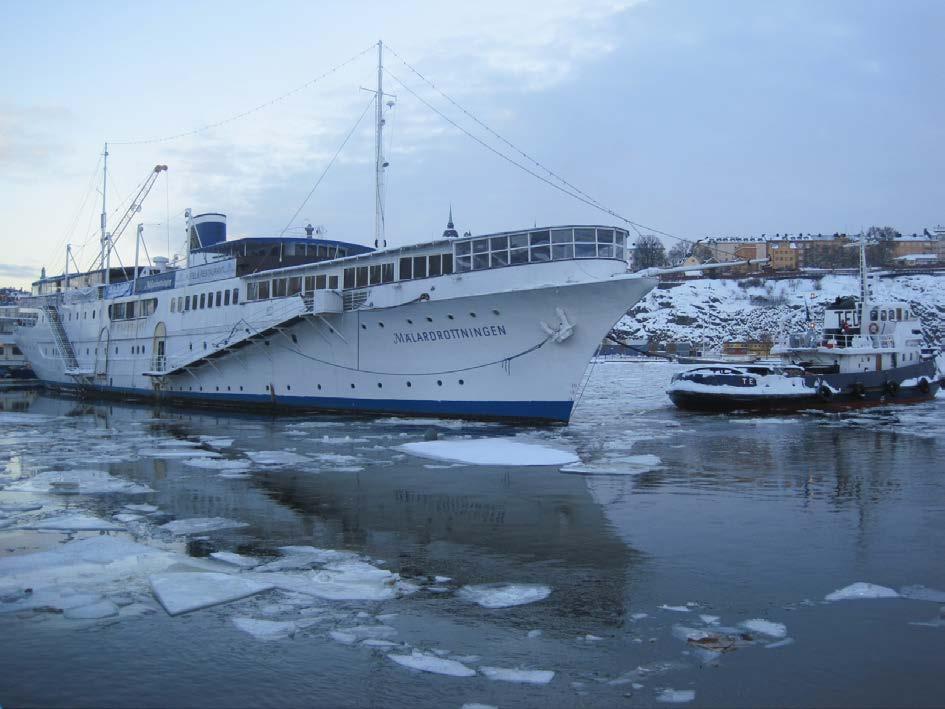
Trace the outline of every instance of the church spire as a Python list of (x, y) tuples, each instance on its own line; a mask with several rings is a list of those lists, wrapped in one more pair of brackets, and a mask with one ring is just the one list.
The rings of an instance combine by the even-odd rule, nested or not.
[(449, 211), (449, 215), (447, 227), (443, 233), (443, 238), (458, 238), (459, 234), (454, 227), (452, 211), (452, 207), (450, 204)]

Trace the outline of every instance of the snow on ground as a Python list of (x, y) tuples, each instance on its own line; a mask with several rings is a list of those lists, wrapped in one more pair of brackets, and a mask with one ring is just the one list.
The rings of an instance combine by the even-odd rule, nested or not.
[(457, 595), (463, 599), (491, 609), (503, 608), (527, 604), (543, 600), (551, 594), (552, 589), (547, 586), (535, 584), (511, 584), (496, 583), (492, 584), (470, 585), (460, 588)]
[(526, 670), (485, 666), (479, 668), (480, 672), (488, 678), (492, 680), (523, 683), (541, 685), (549, 683), (555, 677), (555, 672), (547, 670)]
[(176, 520), (160, 525), (160, 528), (164, 529), (176, 535), (196, 534), (219, 530), (245, 527), (250, 526), (246, 523), (226, 518), (216, 517), (211, 518), (195, 518)]
[[(631, 339), (654, 339), (664, 341), (704, 342), (712, 349), (719, 349), (723, 341), (753, 339), (764, 333), (797, 332), (805, 329), (805, 304), (815, 322), (821, 320), (824, 307), (839, 296), (859, 294), (857, 276), (828, 275), (818, 279), (808, 278), (771, 281), (720, 279), (698, 279), (651, 291), (614, 328)], [(945, 323), (940, 316), (945, 310), (945, 283), (942, 278), (929, 275), (874, 279), (875, 300), (906, 301), (920, 318), (925, 332), (934, 341), (945, 340)]]
[(571, 452), (535, 443), (528, 443), (521, 440), (506, 438), (484, 438), (425, 441), (402, 444), (397, 448), (413, 455), (438, 460), (478, 465), (525, 466), (552, 465), (564, 465), (581, 462), (578, 456)]
[(837, 590), (825, 596), (825, 601), (831, 601), (861, 599), (894, 598), (899, 597), (899, 594), (894, 590), (890, 588), (865, 582), (857, 582), (846, 587)]
[(457, 677), (468, 677), (476, 675), (476, 671), (457, 661), (443, 658), (414, 650), (410, 655), (388, 654), (387, 657), (398, 664), (413, 669), (426, 672)]
[(107, 472), (96, 470), (65, 470), (61, 471), (49, 471), (38, 473), (32, 477), (10, 485), (7, 490), (31, 492), (56, 492), (57, 486), (74, 494), (106, 494), (111, 493), (140, 494), (154, 492), (150, 487), (113, 476)]

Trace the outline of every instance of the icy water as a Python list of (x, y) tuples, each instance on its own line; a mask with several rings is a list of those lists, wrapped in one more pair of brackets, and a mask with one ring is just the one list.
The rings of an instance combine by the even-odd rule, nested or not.
[[(598, 363), (569, 427), (541, 428), (430, 420), (238, 417), (56, 399), (23, 391), (0, 395), (0, 706), (377, 706), (458, 707), (476, 703), (501, 707), (644, 706), (941, 706), (945, 701), (945, 445), (945, 398), (917, 406), (833, 416), (732, 418), (678, 413), (662, 392), (676, 366), (652, 363)], [(540, 448), (489, 445), (512, 462), (572, 450), (580, 464), (533, 466), (459, 464), (414, 456), (399, 446), (422, 441), (432, 427), (449, 454), (469, 452), (468, 440), (505, 437)], [(825, 597), (860, 581), (861, 585), (828, 602)]]

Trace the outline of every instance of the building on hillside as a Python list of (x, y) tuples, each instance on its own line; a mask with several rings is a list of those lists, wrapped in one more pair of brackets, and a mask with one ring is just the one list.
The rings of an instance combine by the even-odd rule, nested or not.
[(898, 235), (892, 240), (893, 244), (890, 256), (893, 261), (899, 263), (935, 263), (940, 260), (943, 255), (942, 250), (943, 240), (927, 234)]
[(723, 342), (722, 349), (722, 353), (728, 355), (745, 355), (757, 357), (768, 357), (774, 344), (771, 340), (747, 340), (739, 341)]
[(769, 266), (772, 270), (779, 271), (794, 271), (798, 269), (799, 265), (799, 250), (794, 242), (786, 241), (772, 241), (768, 243)]

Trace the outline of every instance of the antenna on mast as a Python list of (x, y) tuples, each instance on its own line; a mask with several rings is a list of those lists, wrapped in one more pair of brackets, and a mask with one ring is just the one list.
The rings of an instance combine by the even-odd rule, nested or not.
[(376, 160), (375, 199), (375, 248), (386, 248), (387, 244), (385, 234), (384, 171), (389, 163), (384, 160), (383, 151), (384, 102), (383, 83), (383, 45), (380, 39), (377, 44), (378, 52), (378, 62), (376, 99), (376, 124), (375, 147)]

